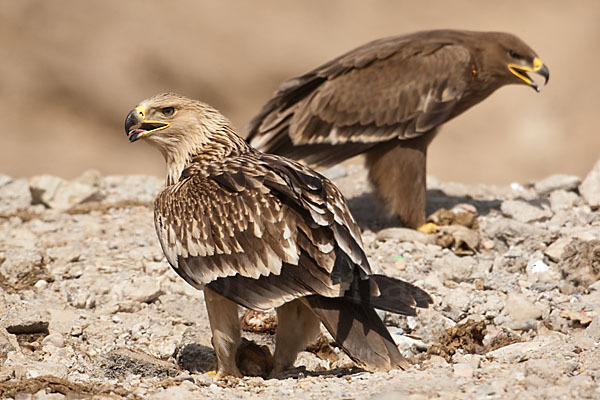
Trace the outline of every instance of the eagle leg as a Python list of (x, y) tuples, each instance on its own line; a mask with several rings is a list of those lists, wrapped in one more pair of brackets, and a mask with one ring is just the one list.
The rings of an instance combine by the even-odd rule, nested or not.
[(400, 218), (405, 226), (415, 229), (426, 223), (426, 165), (427, 147), (435, 134), (435, 130), (423, 136), (415, 139), (402, 141), (396, 140), (382, 144), (367, 152), (365, 161), (368, 169), (370, 181), (375, 188), (378, 196), (384, 203), (388, 211)]
[(238, 311), (239, 306), (235, 303), (208, 288), (204, 287), (204, 296), (212, 334), (212, 344), (216, 354), (218, 367), (217, 372), (217, 379), (226, 376), (242, 377), (236, 363), (236, 355), (241, 339), (241, 332)]
[(277, 308), (277, 312), (278, 324), (276, 334), (276, 346), (274, 356), (274, 366), (271, 377), (293, 366), (298, 353), (306, 348), (316, 337), (320, 332), (320, 322), (310, 308), (303, 304), (301, 299), (296, 299)]

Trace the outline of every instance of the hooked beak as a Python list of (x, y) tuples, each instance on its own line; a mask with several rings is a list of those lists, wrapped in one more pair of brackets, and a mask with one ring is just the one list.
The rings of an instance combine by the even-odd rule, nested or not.
[(523, 81), (528, 85), (532, 87), (538, 92), (541, 91), (539, 87), (529, 76), (526, 72), (531, 72), (539, 74), (545, 78), (544, 85), (548, 82), (549, 78), (549, 70), (539, 58), (535, 57), (531, 66), (526, 65), (508, 64), (508, 69), (516, 76)]
[(170, 124), (166, 122), (147, 120), (145, 118), (146, 110), (143, 106), (139, 106), (130, 111), (125, 120), (125, 130), (130, 142), (134, 142), (139, 139), (147, 136), (150, 134), (167, 128)]

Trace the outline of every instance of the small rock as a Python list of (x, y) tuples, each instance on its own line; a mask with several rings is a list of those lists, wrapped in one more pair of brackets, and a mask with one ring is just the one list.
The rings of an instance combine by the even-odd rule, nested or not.
[[(46, 274), (47, 270), (45, 265), (46, 261), (41, 253), (27, 248), (10, 248), (5, 251), (0, 251), (0, 273), (4, 279), (14, 287), (19, 287), (27, 286), (25, 282), (36, 277), (42, 278)], [(31, 283), (32, 286), (37, 279)]]
[(460, 321), (465, 317), (465, 313), (469, 308), (471, 300), (469, 294), (463, 289), (459, 287), (451, 291), (444, 299), (443, 303), (444, 307), (442, 313), (449, 318), (456, 322)]
[(347, 176), (347, 171), (345, 167), (341, 165), (338, 164), (321, 172), (322, 175), (331, 180), (336, 180), (334, 179), (342, 178)]
[(42, 204), (49, 208), (64, 210), (68, 209), (74, 205), (90, 201), (100, 201), (103, 197), (98, 188), (85, 184), (73, 181), (71, 182), (55, 176), (47, 175), (40, 175), (30, 179), (29, 183), (32, 200), (32, 204)]
[(381, 241), (390, 240), (394, 240), (410, 242), (419, 242), (427, 244), (436, 244), (436, 237), (432, 235), (425, 234), (415, 230), (406, 228), (401, 228), (387, 228), (382, 230), (378, 232), (376, 236), (376, 240)]
[(560, 190), (552, 192), (549, 199), (550, 203), (550, 207), (552, 211), (556, 213), (556, 212), (569, 209), (573, 207), (580, 202), (579, 196), (575, 192)]
[(547, 208), (541, 208), (520, 200), (507, 200), (502, 202), (501, 207), (502, 213), (520, 222), (526, 223), (549, 218), (553, 215)]
[(64, 344), (64, 339), (62, 335), (58, 333), (52, 333), (48, 335), (42, 340), (42, 346), (51, 345), (56, 346), (54, 347), (60, 348), (64, 347), (65, 343)]
[(149, 303), (154, 301), (163, 294), (158, 279), (148, 276), (144, 276), (132, 280), (129, 285), (126, 285), (123, 289), (123, 294), (130, 299), (135, 301)]
[(2, 359), (6, 358), (7, 354), (12, 351), (19, 350), (20, 347), (14, 335), (9, 333), (6, 329), (0, 326), (0, 365)]
[(19, 379), (30, 379), (42, 376), (54, 376), (62, 379), (66, 379), (68, 374), (68, 367), (63, 364), (47, 362), (28, 362), (12, 366), (15, 376)]
[(549, 257), (551, 261), (558, 262), (561, 260), (565, 249), (569, 243), (570, 243), (571, 239), (566, 237), (561, 237), (552, 243), (544, 252), (545, 255)]
[(472, 378), (474, 374), (474, 368), (470, 364), (464, 363), (453, 364), (453, 374), (455, 377), (462, 378)]
[(597, 315), (588, 326), (585, 331), (585, 334), (596, 341), (600, 341), (600, 315)]
[(582, 312), (578, 312), (573, 310), (563, 310), (560, 312), (560, 316), (569, 320), (574, 321), (578, 323), (582, 326), (588, 326), (592, 321), (592, 317), (589, 316)]
[(40, 308), (35, 307), (26, 303), (15, 303), (8, 306), (7, 308), (0, 310), (0, 318), (2, 324), (9, 333), (16, 334), (47, 333), (50, 318), (49, 313), (40, 307)]
[(435, 259), (432, 265), (433, 269), (438, 271), (439, 277), (442, 281), (452, 280), (456, 282), (462, 282), (472, 280), (472, 273), (475, 262), (474, 257), (459, 257), (452, 253), (448, 253), (441, 258)]
[(573, 239), (564, 250), (559, 266), (560, 270), (567, 281), (578, 287), (586, 288), (600, 279), (600, 240), (583, 241), (579, 239)]
[(579, 187), (579, 191), (582, 196), (587, 203), (592, 207), (600, 207), (600, 161), (599, 159), (588, 174)]
[(581, 181), (579, 177), (570, 175), (560, 174), (556, 174), (550, 176), (535, 183), (534, 187), (537, 192), (542, 195), (553, 191), (560, 190), (569, 191), (573, 190), (577, 188)]
[(512, 320), (511, 328), (518, 330), (527, 330), (533, 328), (535, 325), (535, 320), (539, 319), (542, 315), (542, 310), (537, 306), (531, 302), (523, 295), (514, 293), (510, 293), (507, 298), (504, 309), (504, 313)]
[(527, 353), (529, 353), (540, 349), (546, 346), (542, 343), (538, 342), (521, 342), (507, 345), (496, 349), (487, 353), (486, 352), (486, 356), (495, 358), (497, 360), (502, 363), (508, 363), (506, 362), (515, 363), (519, 362), (527, 358)]
[(0, 213), (10, 213), (28, 207), (31, 203), (31, 195), (29, 189), (29, 185), (27, 179), (13, 179), (5, 175), (0, 174)]

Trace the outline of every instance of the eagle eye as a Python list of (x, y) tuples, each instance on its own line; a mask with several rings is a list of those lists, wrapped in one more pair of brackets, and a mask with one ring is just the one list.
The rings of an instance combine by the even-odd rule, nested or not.
[(163, 115), (167, 117), (168, 117), (172, 116), (175, 112), (175, 111), (174, 107), (165, 107), (160, 110)]
[(522, 58), (518, 53), (513, 50), (509, 50), (508, 53), (508, 54), (511, 58), (518, 59)]

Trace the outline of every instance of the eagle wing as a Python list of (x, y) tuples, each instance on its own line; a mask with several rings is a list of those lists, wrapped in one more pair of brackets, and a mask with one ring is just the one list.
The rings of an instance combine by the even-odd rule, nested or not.
[(250, 309), (263, 310), (278, 306), (295, 298), (315, 294), (331, 297), (342, 296), (350, 287), (355, 277), (366, 277), (370, 271), (357, 226), (350, 215), (342, 196), (334, 185), (325, 178), (295, 162), (270, 155), (258, 153), (231, 159), (205, 167), (194, 163), (184, 171), (179, 182), (162, 190), (155, 202), (155, 225), (159, 240), (169, 262), (178, 274), (195, 287), (206, 286)]
[(463, 96), (473, 75), (474, 67), (469, 49), (447, 40), (401, 36), (368, 43), (302, 76), (287, 81), (248, 126), (250, 144), (262, 150), (325, 165), (332, 164), (362, 152), (380, 143), (392, 140), (414, 138), (432, 130), (452, 117), (456, 105)]

